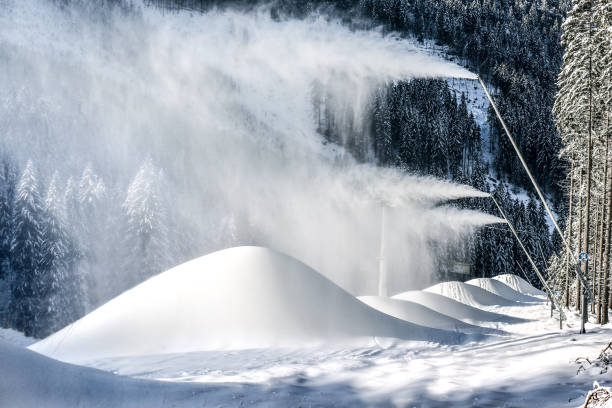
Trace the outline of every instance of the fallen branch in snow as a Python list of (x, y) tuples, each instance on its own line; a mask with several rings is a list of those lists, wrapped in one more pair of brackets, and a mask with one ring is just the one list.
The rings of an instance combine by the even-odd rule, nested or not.
[[(593, 385), (594, 389), (588, 394), (583, 408), (608, 408), (612, 407), (612, 389), (608, 387), (602, 387), (595, 381)], [(606, 347), (609, 348), (610, 346)]]
[(577, 375), (582, 371), (584, 371), (591, 366), (600, 368), (600, 374), (603, 374), (607, 372), (609, 367), (612, 365), (612, 342), (610, 342), (600, 353), (596, 359), (592, 361), (588, 358), (580, 357), (575, 360), (576, 363), (580, 365), (577, 371)]

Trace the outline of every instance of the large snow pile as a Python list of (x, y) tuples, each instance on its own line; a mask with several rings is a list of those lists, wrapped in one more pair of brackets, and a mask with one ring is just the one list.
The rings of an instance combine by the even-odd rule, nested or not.
[(406, 321), (416, 324), (428, 327), (447, 330), (454, 330), (466, 333), (496, 333), (501, 334), (501, 332), (469, 324), (457, 319), (438, 312), (431, 309), (418, 303), (405, 300), (389, 298), (377, 296), (363, 296), (358, 298), (370, 306), (382, 312)]
[(404, 300), (420, 304), (428, 308), (450, 317), (467, 322), (492, 322), (515, 323), (525, 322), (526, 320), (502, 314), (487, 311), (468, 305), (438, 294), (425, 291), (408, 291), (393, 296), (392, 299)]
[(268, 249), (256, 247), (239, 247), (216, 252), (181, 265), (158, 275), (119, 296), (68, 327), (33, 345), (30, 349), (61, 360), (73, 362), (111, 356), (156, 354), (218, 349), (289, 346), (311, 342), (357, 339), (373, 336), (451, 343), (463, 341), (465, 335), (415, 325), (384, 314), (366, 305), (312, 269), (293, 258)]
[(516, 275), (510, 274), (503, 274), (494, 277), (493, 279), (497, 280), (505, 284), (511, 288), (521, 293), (526, 295), (537, 296), (546, 296), (546, 293), (536, 288), (529, 283), (527, 281)]
[(443, 282), (430, 287), (424, 290), (432, 293), (436, 293), (458, 301), (465, 304), (473, 306), (478, 308), (484, 306), (510, 306), (517, 305), (517, 303), (499, 296), (479, 287), (456, 281), (451, 281), (449, 282)]
[(477, 278), (468, 281), (465, 283), (472, 285), (477, 286), (490, 292), (513, 301), (524, 302), (538, 302), (543, 300), (541, 299), (523, 294), (513, 289), (499, 280), (488, 278)]

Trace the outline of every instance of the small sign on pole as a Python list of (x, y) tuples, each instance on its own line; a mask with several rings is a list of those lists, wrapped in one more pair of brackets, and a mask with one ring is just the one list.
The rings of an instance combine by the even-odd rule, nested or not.
[(470, 265), (466, 263), (455, 262), (453, 266), (453, 267), (452, 271), (457, 274), (470, 275)]
[(588, 253), (584, 252), (582, 252), (578, 255), (578, 259), (583, 262), (588, 261), (589, 258)]

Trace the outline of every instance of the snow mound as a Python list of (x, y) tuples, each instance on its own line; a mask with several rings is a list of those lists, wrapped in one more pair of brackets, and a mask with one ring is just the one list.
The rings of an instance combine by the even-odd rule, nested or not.
[(462, 321), (478, 323), (479, 322), (492, 322), (515, 323), (527, 322), (527, 320), (487, 311), (476, 308), (438, 294), (424, 291), (408, 291), (393, 296), (392, 299), (404, 300), (420, 304), (426, 307), (442, 314)]
[(465, 304), (479, 308), (483, 306), (512, 306), (518, 304), (515, 302), (504, 298), (479, 287), (456, 281), (452, 281), (448, 282), (443, 282), (430, 287), (424, 290), (432, 293), (436, 293), (458, 301)]
[(510, 274), (504, 274), (493, 277), (495, 278), (492, 278), (503, 283), (516, 291), (526, 295), (535, 296), (546, 296), (546, 293), (536, 288), (529, 283), (527, 281), (516, 275)]
[(499, 280), (488, 278), (477, 278), (466, 282), (468, 284), (479, 287), (504, 298), (514, 301), (521, 302), (540, 302), (542, 299), (537, 298), (523, 294), (513, 289)]
[(418, 303), (405, 300), (375, 296), (361, 296), (359, 300), (382, 312), (403, 320), (416, 324), (428, 327), (447, 330), (453, 330), (473, 334), (473, 333), (502, 334), (503, 332), (469, 324), (457, 319), (438, 312), (431, 309)]
[(234, 349), (297, 345), (314, 342), (349, 341), (374, 336), (411, 340), (456, 343), (466, 339), (463, 334), (422, 327), (389, 316), (369, 307), (312, 269), (295, 259), (272, 250), (258, 247), (239, 247), (216, 252), (191, 261), (162, 273), (127, 291), (71, 325), (32, 346), (32, 350), (65, 361), (89, 361), (102, 357), (158, 354), (220, 349)]

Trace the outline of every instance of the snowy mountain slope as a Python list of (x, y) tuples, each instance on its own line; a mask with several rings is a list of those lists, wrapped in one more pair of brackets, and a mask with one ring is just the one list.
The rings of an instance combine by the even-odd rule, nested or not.
[(476, 307), (489, 306), (510, 306), (517, 305), (517, 303), (508, 299), (499, 296), (479, 287), (456, 281), (452, 281), (450, 282), (444, 282), (437, 284), (425, 289), (425, 291), (442, 295), (458, 301), (465, 304)]
[(438, 312), (431, 309), (418, 303), (400, 299), (386, 298), (378, 296), (362, 296), (357, 298), (370, 306), (382, 312), (400, 319), (416, 324), (428, 327), (447, 330), (454, 330), (472, 334), (477, 333), (498, 334), (496, 335), (504, 334), (502, 331), (484, 328), (470, 324)]
[(497, 280), (503, 283), (516, 291), (526, 295), (535, 296), (546, 296), (546, 293), (534, 287), (526, 281), (520, 277), (516, 275), (506, 274), (502, 274), (494, 277), (493, 279)]
[(447, 343), (457, 343), (465, 340), (465, 334), (428, 328), (403, 321), (382, 313), (366, 305), (309, 267), (290, 257), (268, 249), (257, 247), (239, 247), (213, 253), (181, 265), (154, 277), (119, 296), (68, 327), (31, 346), (32, 350), (65, 361), (72, 362), (112, 356), (156, 354), (216, 349), (227, 349), (293, 345), (323, 341), (348, 343), (372, 336)]
[(543, 301), (543, 299), (539, 299), (532, 296), (525, 295), (513, 289), (499, 280), (488, 278), (475, 278), (464, 283), (479, 287), (504, 298), (514, 301), (521, 302), (538, 302)]

